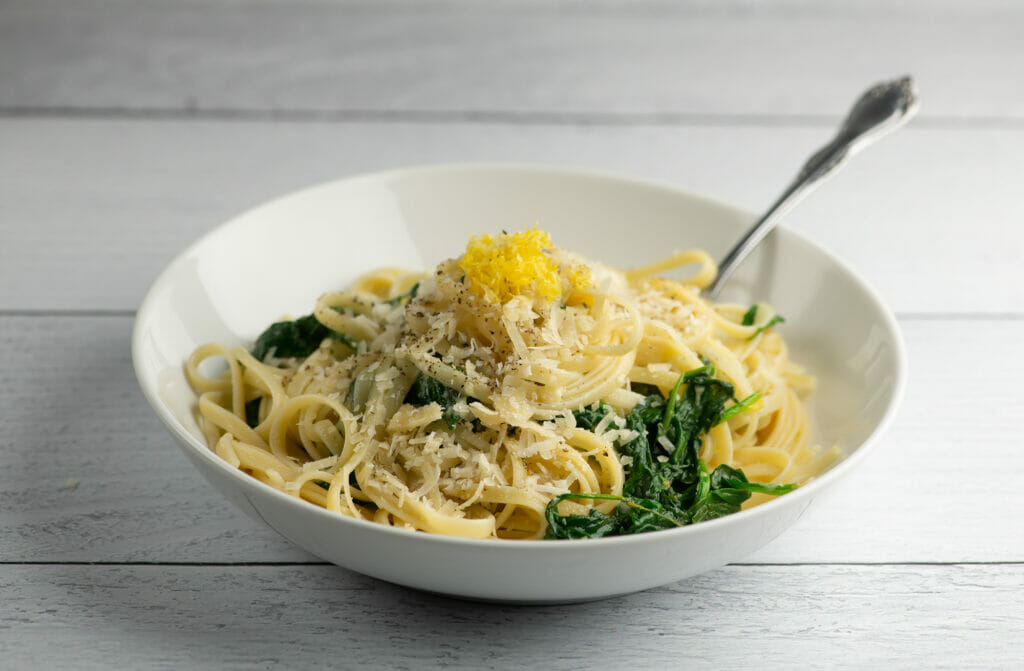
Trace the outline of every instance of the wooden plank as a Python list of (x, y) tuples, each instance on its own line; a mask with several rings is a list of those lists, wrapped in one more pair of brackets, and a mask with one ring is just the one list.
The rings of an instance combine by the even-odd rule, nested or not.
[(927, 100), (923, 115), (935, 118), (1024, 118), (1024, 89), (1015, 85), (1020, 65), (1019, 33), (1024, 8), (1010, 2), (973, 3), (969, 12), (950, 2), (872, 3), (811, 2), (631, 3), (528, 2), (479, 5), (463, 2), (394, 3), (250, 2), (242, 4), (203, 0), (180, 3), (115, 0), (68, 3), (57, 0), (13, 0), (0, 9), (0, 107), (10, 109), (179, 110), (191, 113), (211, 110), (424, 113), (456, 117), (467, 112), (506, 115), (644, 115), (835, 116), (843, 113), (856, 93), (871, 82), (909, 72), (916, 75)]
[(0, 612), (0, 649), (9, 668), (27, 668), (38, 662), (41, 648), (49, 665), (76, 668), (225, 668), (339, 666), (346, 668), (420, 668), (440, 666), (461, 669), (528, 668), (791, 668), (806, 665), (851, 668), (1014, 668), (1024, 656), (1018, 605), (1024, 566), (973, 566), (785, 567), (733, 567), (661, 588), (601, 602), (549, 607), (506, 607), (449, 600), (392, 586), (328, 567), (0, 566), (4, 607)]
[[(44, 561), (181, 562), (301, 562), (313, 559), (235, 511), (192, 470), (136, 390), (129, 360), (129, 317), (13, 317), (0, 317), (0, 380), (0, 493), (0, 562)], [(912, 377), (903, 409), (889, 434), (862, 466), (778, 540), (744, 561), (755, 563), (832, 562), (939, 562), (1024, 561), (1024, 536), (1011, 530), (1024, 528), (1024, 489), (1013, 485), (1024, 476), (1024, 457), (1015, 438), (1024, 412), (1016, 381), (1024, 377), (1024, 360), (1016, 354), (1024, 334), (1024, 321), (920, 321), (903, 322), (912, 362)]]
[[(156, 273), (175, 253), (212, 226), (257, 203), (301, 186), (355, 173), (429, 162), (496, 160), (556, 163), (646, 178), (707, 194), (755, 211), (771, 201), (810, 152), (826, 140), (829, 130), (794, 127), (767, 129), (751, 126), (560, 126), (499, 124), (307, 123), (56, 120), (0, 120), (0, 310), (61, 309), (134, 310)], [(1019, 280), (1024, 258), (1024, 201), (1017, 196), (1024, 129), (966, 129), (951, 131), (911, 127), (863, 154), (788, 217), (786, 223), (837, 253), (861, 273), (895, 310), (905, 312), (1024, 312), (1024, 285)], [(681, 240), (670, 243), (683, 247), (700, 241)]]
[(5, 318), (0, 318), (0, 344), (5, 352), (0, 404), (4, 411), (0, 417), (0, 538), (0, 561), (64, 561), (141, 560), (211, 561), (227, 557), (307, 561), (311, 558), (265, 528), (260, 528), (215, 493), (191, 467), (150, 410), (135, 383), (130, 360), (130, 319), (121, 317), (63, 318)]
[(746, 560), (750, 562), (787, 562), (795, 553), (805, 561), (971, 561), (1024, 559), (1024, 545), (1005, 537), (1019, 535), (1009, 529), (1024, 529), (1024, 493), (1011, 483), (1024, 475), (1024, 458), (1016, 432), (1024, 412), (1016, 381), (1024, 372), (1024, 359), (1017, 350), (1024, 333), (1024, 321), (901, 321), (910, 360), (910, 378), (903, 406), (892, 428), (862, 466), (788, 532)]

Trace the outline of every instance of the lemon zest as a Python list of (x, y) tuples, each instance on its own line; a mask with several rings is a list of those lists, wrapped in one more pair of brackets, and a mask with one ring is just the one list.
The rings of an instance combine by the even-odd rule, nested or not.
[(523, 295), (550, 301), (562, 295), (563, 276), (570, 287), (580, 288), (589, 284), (590, 274), (586, 266), (575, 266), (567, 273), (563, 274), (557, 262), (548, 253), (553, 247), (549, 234), (536, 227), (511, 234), (504, 232), (495, 237), (488, 234), (470, 237), (465, 252), (459, 261), (459, 267), (465, 274), (466, 283), (469, 288), (493, 303), (503, 304), (513, 297)]

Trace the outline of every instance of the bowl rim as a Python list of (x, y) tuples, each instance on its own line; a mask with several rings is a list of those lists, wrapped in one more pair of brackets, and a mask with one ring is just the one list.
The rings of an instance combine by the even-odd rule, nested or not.
[(872, 286), (830, 250), (819, 245), (801, 233), (780, 224), (772, 235), (792, 236), (798, 243), (808, 246), (849, 277), (881, 317), (881, 322), (891, 334), (895, 363), (892, 397), (878, 423), (858, 446), (812, 481), (786, 494), (740, 512), (695, 524), (640, 534), (556, 542), (548, 539), (525, 540), (464, 538), (409, 530), (338, 514), (262, 483), (222, 459), (181, 425), (149, 385), (142, 361), (145, 330), (164, 286), (169, 284), (171, 275), (191, 256), (210, 240), (244, 225), (252, 213), (321, 189), (449, 172), (529, 173), (536, 176), (604, 181), (621, 187), (646, 189), (748, 217), (752, 223), (757, 215), (739, 207), (656, 180), (567, 165), (523, 162), (443, 162), (408, 166), (355, 174), (322, 181), (281, 194), (245, 209), (202, 234), (172, 258), (151, 283), (135, 315), (131, 341), (131, 356), (136, 379), (151, 408), (183, 449), (190, 450), (253, 494), (269, 496), (286, 506), (294, 506), (294, 512), (322, 516), (326, 523), (355, 526), (353, 530), (369, 531), (451, 547), (535, 552), (541, 548), (563, 551), (582, 547), (589, 551), (602, 547), (670, 541), (699, 533), (705, 533), (739, 522), (753, 522), (772, 513), (781, 506), (808, 504), (813, 497), (847, 474), (871, 452), (894, 420), (905, 394), (908, 369), (906, 347), (896, 318)]

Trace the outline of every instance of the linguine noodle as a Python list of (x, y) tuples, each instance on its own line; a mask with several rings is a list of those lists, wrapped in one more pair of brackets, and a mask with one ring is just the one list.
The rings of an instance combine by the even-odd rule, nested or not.
[[(199, 396), (198, 411), (209, 446), (224, 460), (270, 486), (340, 514), (389, 525), (463, 537), (538, 538), (545, 536), (545, 509), (550, 499), (567, 492), (621, 495), (629, 464), (615, 446), (632, 437), (622, 418), (645, 397), (638, 390), (655, 388), (666, 396), (684, 373), (711, 363), (718, 377), (734, 386), (736, 397), (757, 400), (704, 434), (699, 454), (710, 470), (723, 463), (742, 470), (753, 483), (805, 482), (837, 458), (837, 448), (821, 451), (812, 446), (802, 397), (813, 389), (815, 380), (791, 360), (784, 340), (762, 320), (744, 326), (745, 306), (709, 303), (699, 292), (715, 278), (716, 265), (703, 250), (680, 252), (650, 266), (624, 272), (591, 262), (552, 246), (546, 234), (535, 229), (511, 235), (474, 237), (462, 256), (441, 263), (431, 275), (395, 269), (378, 269), (357, 279), (348, 289), (321, 295), (314, 308), (315, 325), (329, 331), (305, 356), (280, 356), (272, 349), (259, 359), (244, 348), (214, 343), (201, 346), (187, 360), (186, 375)], [(615, 409), (591, 430), (577, 425), (574, 413), (600, 401)], [(616, 500), (562, 502), (572, 509), (612, 511)], [(211, 357), (227, 361), (224, 373), (208, 377), (199, 368)], [(681, 281), (658, 276), (683, 266), (696, 266), (696, 273)], [(424, 401), (424, 388), (446, 391), (448, 402)], [(744, 506), (755, 505), (767, 496), (756, 493)], [(772, 316), (771, 306), (761, 305), (757, 315)]]

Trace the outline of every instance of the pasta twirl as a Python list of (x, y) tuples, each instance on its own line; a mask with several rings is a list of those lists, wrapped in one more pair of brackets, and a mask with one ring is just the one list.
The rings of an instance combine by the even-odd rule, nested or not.
[[(619, 448), (639, 433), (624, 420), (649, 394), (672, 399), (688, 372), (710, 369), (733, 395), (729, 410), (701, 436), (696, 449), (702, 474), (723, 465), (742, 470), (753, 483), (804, 482), (837, 458), (836, 448), (821, 452), (811, 445), (802, 398), (815, 383), (789, 356), (785, 341), (769, 326), (770, 306), (711, 305), (699, 293), (715, 276), (715, 264), (703, 250), (683, 251), (650, 266), (623, 272), (581, 258), (553, 246), (546, 233), (536, 230), (473, 238), (462, 256), (441, 263), (431, 275), (387, 268), (363, 275), (347, 289), (322, 295), (307, 318), (273, 324), (250, 351), (214, 343), (197, 348), (186, 363), (186, 377), (199, 395), (198, 410), (209, 445), (221, 458), (273, 487), (343, 515), (395, 526), (462, 537), (541, 538), (548, 529), (549, 502), (566, 493), (602, 495), (558, 504), (570, 513), (611, 515), (621, 505), (633, 463)], [(656, 275), (689, 264), (699, 269), (686, 280), (671, 280)], [(665, 449), (653, 458), (661, 463), (676, 458), (666, 436), (651, 434)], [(225, 359), (227, 369), (215, 376), (204, 375), (204, 360)], [(593, 426), (576, 420), (586, 408), (605, 408)], [(766, 495), (755, 493), (743, 506), (758, 504)]]

